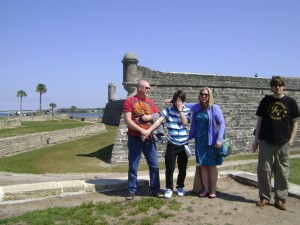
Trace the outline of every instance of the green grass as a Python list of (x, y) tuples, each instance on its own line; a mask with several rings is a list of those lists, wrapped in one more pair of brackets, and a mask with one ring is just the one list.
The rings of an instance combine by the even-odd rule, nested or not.
[(38, 121), (22, 121), (20, 127), (0, 129), (0, 138), (4, 138), (7, 137), (24, 135), (29, 134), (42, 132), (46, 132), (58, 130), (67, 129), (86, 126), (93, 124), (91, 123), (83, 122), (75, 120), (63, 119), (65, 120), (58, 120)]
[[(112, 150), (117, 128), (116, 126), (106, 126), (107, 132), (102, 133), (84, 138), (51, 146), (39, 149), (0, 159), (0, 171), (4, 171), (18, 173), (30, 173), (34, 174), (53, 173), (86, 173), (101, 172), (101, 168), (100, 163), (107, 164), (111, 157)], [(103, 172), (107, 172), (110, 170), (104, 165), (105, 171)], [(120, 168), (119, 170), (114, 172), (120, 172)]]
[(166, 201), (163, 199), (145, 197), (140, 200), (132, 201), (118, 201), (107, 203), (85, 203), (80, 206), (71, 208), (54, 208), (27, 213), (20, 216), (6, 219), (0, 219), (0, 224), (4, 224), (9, 225), (14, 224), (35, 225), (69, 224), (117, 224), (124, 225), (135, 224), (150, 225), (159, 223), (161, 219), (171, 218), (181, 210), (181, 204), (174, 200)]
[(290, 182), (300, 185), (300, 158), (296, 158), (291, 160), (290, 161), (290, 165), (289, 180)]

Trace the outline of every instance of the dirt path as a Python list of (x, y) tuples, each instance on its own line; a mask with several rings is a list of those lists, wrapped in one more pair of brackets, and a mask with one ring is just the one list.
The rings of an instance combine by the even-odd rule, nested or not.
[[(186, 182), (186, 189), (188, 192), (185, 197), (171, 197), (182, 204), (180, 213), (173, 212), (175, 216), (166, 220), (162, 219), (158, 224), (239, 224), (286, 224), (293, 225), (299, 224), (300, 218), (300, 199), (289, 197), (287, 204), (287, 210), (283, 211), (276, 209), (272, 204), (263, 208), (259, 208), (255, 204), (258, 199), (258, 190), (254, 187), (241, 184), (229, 178), (220, 178), (218, 181), (218, 195), (216, 199), (200, 198), (195, 195), (191, 192), (193, 181), (189, 178)], [(0, 205), (0, 218), (5, 218), (20, 215), (26, 212), (54, 207), (70, 207), (79, 205), (85, 202), (97, 202), (123, 201), (127, 190), (121, 190), (105, 193), (92, 193), (83, 195), (60, 198), (54, 198), (31, 202)], [(148, 187), (143, 187), (137, 194), (136, 199), (150, 195)]]

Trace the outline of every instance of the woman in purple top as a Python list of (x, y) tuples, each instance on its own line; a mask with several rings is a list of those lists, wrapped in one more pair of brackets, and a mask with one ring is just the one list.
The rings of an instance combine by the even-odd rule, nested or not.
[[(204, 188), (204, 192), (200, 193), (199, 197), (205, 197), (216, 198), (216, 187), (218, 175), (218, 171), (216, 166), (223, 164), (224, 158), (217, 155), (214, 148), (220, 148), (222, 144), (225, 128), (225, 123), (223, 115), (221, 110), (219, 106), (214, 103), (212, 92), (211, 88), (205, 87), (200, 90), (199, 97), (199, 104), (195, 104), (192, 109), (193, 112), (191, 128), (190, 129), (189, 139), (195, 139), (195, 152), (197, 164), (201, 167), (201, 175)], [(216, 127), (214, 124), (215, 121)]]

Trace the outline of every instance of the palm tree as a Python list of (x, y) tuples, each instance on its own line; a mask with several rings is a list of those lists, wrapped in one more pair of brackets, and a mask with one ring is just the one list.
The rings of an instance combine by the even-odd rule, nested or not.
[(26, 92), (23, 90), (19, 90), (17, 93), (17, 97), (20, 97), (20, 114), (22, 114), (22, 98), (27, 96)]
[(52, 113), (52, 118), (53, 116), (53, 112), (54, 108), (58, 107), (57, 106), (55, 103), (50, 103), (49, 105), (51, 109)]
[(38, 84), (37, 87), (36, 91), (40, 93), (40, 112), (41, 114), (41, 110), (42, 98), (42, 93), (46, 93), (47, 90), (45, 85), (43, 84)]

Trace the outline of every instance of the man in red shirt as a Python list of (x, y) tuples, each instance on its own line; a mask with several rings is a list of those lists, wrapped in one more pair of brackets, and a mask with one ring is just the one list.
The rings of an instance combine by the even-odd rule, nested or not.
[(153, 196), (157, 197), (162, 198), (163, 196), (160, 189), (160, 184), (159, 171), (156, 147), (155, 143), (151, 140), (151, 136), (149, 136), (145, 139), (141, 139), (141, 131), (149, 129), (151, 125), (152, 119), (152, 114), (159, 112), (155, 103), (148, 96), (150, 89), (150, 85), (148, 81), (142, 80), (137, 83), (137, 92), (135, 96), (132, 96), (126, 99), (123, 106), (123, 112), (124, 120), (128, 127), (128, 159), (129, 163), (128, 176), (128, 190), (129, 192), (126, 198), (128, 200), (133, 200), (137, 189), (137, 176), (139, 161), (140, 163), (141, 153), (143, 152), (149, 167), (150, 173), (150, 188)]

